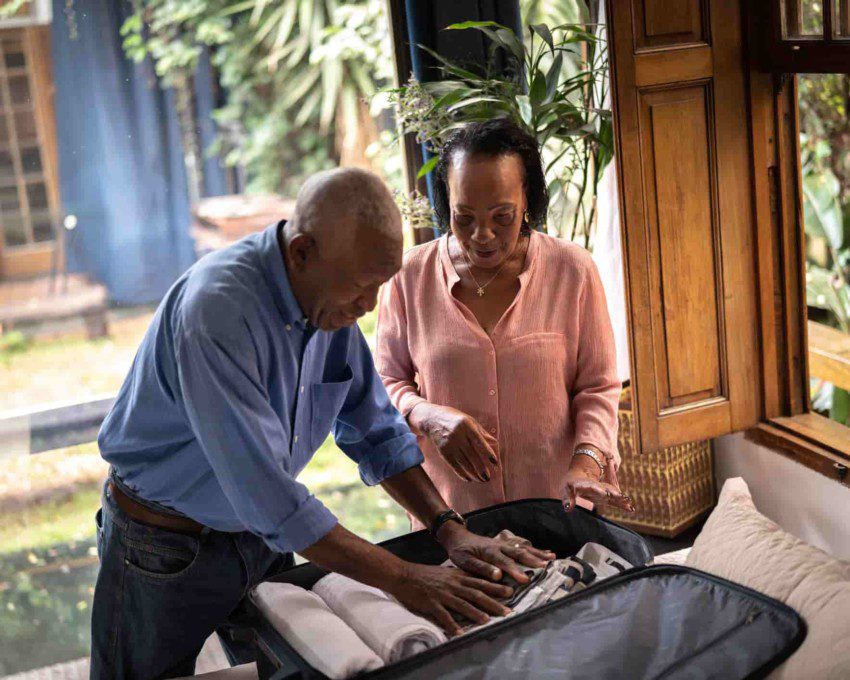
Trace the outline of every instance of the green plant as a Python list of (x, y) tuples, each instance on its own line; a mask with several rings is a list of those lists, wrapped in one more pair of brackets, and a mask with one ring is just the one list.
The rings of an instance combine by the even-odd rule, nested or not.
[[(550, 191), (549, 229), (572, 240), (581, 237), (586, 248), (590, 246), (595, 214), (598, 183), (613, 154), (613, 137), (610, 111), (600, 107), (607, 97), (607, 57), (604, 48), (604, 26), (565, 24), (550, 29), (546, 24), (534, 24), (528, 27), (528, 40), (523, 42), (508, 28), (491, 21), (470, 22), (450, 25), (446, 30), (479, 30), (489, 41), (491, 58), (482, 73), (473, 66), (453, 62), (423, 46), (419, 47), (433, 56), (445, 78), (437, 82), (421, 83), (414, 80), (391, 92), (401, 132), (412, 132), (436, 154), (453, 130), (466, 123), (505, 116), (525, 128), (540, 144)], [(503, 72), (496, 71), (493, 65), (497, 50), (504, 54), (510, 66)], [(432, 170), (436, 163), (436, 156), (423, 166), (420, 176)]]
[[(846, 143), (850, 136), (850, 127), (844, 117), (833, 115), (833, 105), (840, 111), (846, 110), (848, 81), (842, 77), (830, 74), (826, 76), (806, 76), (800, 78), (800, 103), (802, 127), (805, 133), (801, 135), (803, 208), (806, 239), (806, 287), (808, 307), (820, 311), (821, 321), (850, 336), (850, 194), (847, 183), (850, 178), (847, 171), (850, 154)], [(826, 382), (813, 375), (813, 408), (830, 413), (830, 418), (850, 425), (850, 391)]]
[(0, 359), (7, 360), (11, 355), (25, 351), (30, 344), (30, 339), (20, 331), (11, 331), (0, 336)]
[[(391, 78), (387, 21), (381, 0), (345, 3), (326, 0), (136, 0), (133, 13), (122, 27), (126, 54), (138, 62), (150, 56), (163, 85), (175, 89), (188, 121), (194, 121), (192, 78), (204, 49), (209, 49), (227, 99), (225, 105), (213, 114), (221, 134), (209, 153), (222, 153), (227, 164), (245, 168), (249, 190), (293, 192), (304, 176), (337, 163), (363, 165), (372, 163), (366, 149), (377, 140), (379, 131), (365, 101)], [(195, 184), (200, 186), (202, 167), (194, 125), (186, 125), (183, 140)]]

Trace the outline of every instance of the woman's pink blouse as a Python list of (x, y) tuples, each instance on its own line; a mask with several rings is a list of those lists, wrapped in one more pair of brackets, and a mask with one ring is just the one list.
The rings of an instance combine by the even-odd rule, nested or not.
[(497, 439), (500, 464), (490, 482), (466, 482), (456, 476), (426, 436), (418, 436), (425, 458), (425, 469), (447, 502), (461, 513), (496, 503), (523, 498), (546, 497), (561, 498), (571, 453), (577, 444), (591, 444), (606, 452), (617, 452), (617, 407), (621, 386), (617, 378), (614, 340), (601, 280), (589, 253), (578, 245), (533, 232), (517, 296), (489, 337), (469, 310), (450, 293), (459, 277), (449, 257), (447, 236), (409, 250), (399, 273), (383, 287), (379, 308), (376, 357), (376, 367), (396, 408), (405, 416), (422, 401), (451, 406), (472, 416)]

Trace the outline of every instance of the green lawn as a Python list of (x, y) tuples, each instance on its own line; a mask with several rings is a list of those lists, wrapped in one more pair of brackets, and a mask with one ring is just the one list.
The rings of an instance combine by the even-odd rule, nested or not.
[[(329, 437), (299, 478), (316, 495), (352, 530), (372, 540), (378, 540), (407, 531), (408, 522), (404, 512), (389, 499), (380, 487), (368, 488), (360, 480), (356, 465), (341, 452)], [(53, 546), (94, 538), (95, 530), (93, 516), (100, 503), (101, 480), (86, 480), (78, 484), (73, 491), (59, 494), (49, 500), (0, 513), (0, 556), (29, 551), (39, 554)], [(93, 454), (91, 445), (84, 445), (68, 452), (62, 462), (66, 464), (76, 457), (88, 461)]]
[(81, 489), (67, 496), (53, 499), (47, 502), (24, 508), (18, 511), (0, 515), (0, 555), (15, 553), (26, 550), (41, 551), (56, 545), (85, 540), (95, 536), (94, 514), (100, 503), (100, 484), (95, 486)]

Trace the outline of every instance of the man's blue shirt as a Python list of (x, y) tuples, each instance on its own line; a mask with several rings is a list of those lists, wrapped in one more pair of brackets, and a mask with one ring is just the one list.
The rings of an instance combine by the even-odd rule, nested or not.
[(299, 551), (323, 537), (337, 523), (335, 516), (296, 479), (332, 429), (337, 444), (359, 467), (361, 478), (370, 486), (423, 462), (414, 435), (391, 403), (375, 369), (369, 348), (357, 325), (330, 333), (309, 327), (291, 289), (274, 226), (200, 260), (174, 284), (158, 308), (113, 407), (102, 426), (98, 440), (102, 456), (112, 464), (122, 481), (144, 498), (168, 506), (212, 528), (224, 531), (252, 531), (280, 552)]

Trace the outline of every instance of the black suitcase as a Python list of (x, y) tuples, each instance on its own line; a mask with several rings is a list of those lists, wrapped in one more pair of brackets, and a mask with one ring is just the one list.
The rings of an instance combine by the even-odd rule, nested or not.
[[(561, 678), (621, 680), (763, 678), (799, 647), (806, 634), (805, 623), (792, 608), (747, 588), (691, 568), (675, 566), (645, 566), (653, 556), (648, 544), (636, 533), (580, 508), (566, 514), (558, 501), (547, 499), (512, 502), (483, 509), (467, 516), (470, 530), (490, 537), (505, 528), (562, 557), (575, 554), (586, 542), (600, 543), (637, 566), (562, 599), (453, 640), (434, 649), (358, 677), (373, 679), (409, 679), (500, 680), (526, 678)], [(241, 620), (243, 636), (255, 645), (260, 679), (307, 680), (325, 678), (288, 645), (249, 599), (243, 605)], [(443, 549), (422, 530), (380, 544), (403, 559), (436, 565), (447, 559)], [(284, 572), (273, 579), (309, 588), (325, 573), (311, 564), (301, 564)]]

